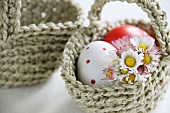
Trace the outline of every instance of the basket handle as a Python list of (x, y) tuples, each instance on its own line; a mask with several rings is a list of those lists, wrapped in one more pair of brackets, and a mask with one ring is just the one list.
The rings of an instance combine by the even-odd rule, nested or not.
[(115, 2), (116, 1), (125, 2), (125, 1), (131, 4), (132, 3), (136, 3), (143, 11), (147, 13), (155, 32), (156, 32), (156, 38), (159, 43), (161, 48), (162, 54), (166, 56), (170, 54), (170, 43), (169, 35), (167, 27), (168, 23), (166, 19), (166, 14), (160, 7), (159, 3), (154, 0), (95, 0), (94, 4), (93, 4), (89, 13), (88, 17), (90, 21), (90, 26), (94, 26), (97, 25), (100, 19), (100, 14), (104, 5), (107, 3), (111, 2), (111, 1)]
[(14, 34), (18, 32), (20, 28), (20, 23), (21, 11), (20, 13), (21, 5), (21, 0), (0, 0), (0, 42), (6, 42), (12, 33), (13, 34)]

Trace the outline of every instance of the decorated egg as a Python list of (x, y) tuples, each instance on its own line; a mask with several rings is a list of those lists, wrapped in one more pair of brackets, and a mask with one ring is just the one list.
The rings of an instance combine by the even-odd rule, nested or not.
[(112, 41), (114, 41), (118, 39), (118, 38), (122, 38), (124, 36), (149, 36), (149, 34), (143, 30), (135, 26), (129, 25), (122, 25), (124, 26), (117, 27), (108, 32), (104, 39), (104, 41), (109, 42), (107, 43), (112, 43)]
[(106, 80), (103, 79), (106, 78), (106, 73), (105, 75), (103, 71), (104, 67), (103, 63), (105, 60), (107, 55), (109, 55), (109, 51), (114, 51), (115, 49), (112, 45), (106, 42), (102, 41), (96, 41), (87, 45), (81, 52), (78, 59), (77, 68), (77, 76), (78, 80), (82, 82), (84, 85), (97, 86), (103, 86), (103, 85), (107, 86), (111, 84)]

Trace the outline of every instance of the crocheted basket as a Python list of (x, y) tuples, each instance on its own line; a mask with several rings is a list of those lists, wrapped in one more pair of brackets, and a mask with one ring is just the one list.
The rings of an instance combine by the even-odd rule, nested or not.
[[(63, 54), (62, 67), (62, 76), (64, 80), (69, 93), (75, 101), (80, 108), (87, 112), (94, 113), (147, 113), (151, 111), (155, 108), (159, 101), (163, 99), (165, 93), (168, 86), (170, 73), (170, 67), (167, 62), (169, 62), (170, 45), (169, 43), (170, 39), (169, 32), (167, 28), (167, 24), (165, 12), (161, 10), (160, 5), (153, 0), (96, 0), (89, 13), (90, 25), (89, 27), (83, 27), (75, 32), (66, 44), (65, 49)], [(87, 85), (83, 85), (81, 82), (76, 79), (76, 65), (78, 57), (81, 51), (85, 46), (91, 42), (98, 40), (102, 40), (106, 33), (113, 28), (122, 25), (126, 24), (134, 25), (143, 29), (153, 36), (155, 35), (156, 39), (159, 44), (161, 48), (162, 60), (161, 58), (160, 64), (158, 68), (147, 81), (139, 82), (135, 82), (132, 86), (132, 84), (121, 83), (110, 86), (92, 87)], [(143, 11), (147, 13), (151, 23), (146, 23), (142, 21), (137, 21), (133, 20), (129, 21), (127, 20), (118, 22), (114, 24), (110, 22), (103, 22), (99, 21), (100, 19), (100, 15), (102, 7), (107, 3), (112, 1), (119, 1), (123, 2), (126, 1), (129, 3), (136, 3)]]
[(45, 80), (59, 67), (61, 59), (60, 58), (62, 54), (65, 44), (73, 32), (82, 25), (83, 17), (81, 10), (77, 4), (73, 4), (71, 1), (67, 0), (0, 0), (0, 87), (6, 87), (26, 85), (34, 84)]

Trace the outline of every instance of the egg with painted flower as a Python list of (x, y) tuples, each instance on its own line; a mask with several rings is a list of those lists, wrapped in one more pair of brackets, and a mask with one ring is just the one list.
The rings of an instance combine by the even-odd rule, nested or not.
[(112, 45), (106, 42), (102, 41), (96, 41), (87, 45), (81, 52), (78, 59), (77, 66), (77, 76), (78, 80), (84, 84), (84, 85), (97, 86), (107, 86), (112, 85), (106, 80), (105, 79), (109, 77), (110, 77), (111, 81), (112, 80), (115, 78), (111, 76), (114, 74), (112, 69), (107, 70), (103, 70), (105, 67), (106, 66), (102, 63), (105, 62), (106, 58), (109, 54), (109, 51), (114, 51), (115, 49)]

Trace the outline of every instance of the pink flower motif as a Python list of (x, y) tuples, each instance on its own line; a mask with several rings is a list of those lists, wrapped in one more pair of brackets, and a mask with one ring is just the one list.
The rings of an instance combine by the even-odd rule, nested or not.
[(140, 67), (137, 68), (139, 74), (142, 74), (143, 72), (142, 68)]
[(144, 65), (148, 70), (148, 72), (152, 72), (156, 70), (159, 65), (159, 63), (161, 55), (159, 47), (158, 48), (155, 44), (151, 50), (147, 52), (148, 56), (150, 56), (151, 60), (152, 61), (148, 64), (144, 64)]
[(108, 67), (110, 68), (106, 68), (103, 70), (105, 75), (106, 75), (106, 78), (100, 79), (103, 80), (115, 80), (113, 76), (114, 75), (114, 71), (112, 67)]
[(146, 66), (142, 65), (138, 67), (138, 74), (143, 75), (145, 77), (149, 72), (148, 68)]
[(130, 42), (130, 38), (132, 37), (128, 36), (122, 36), (124, 37), (117, 39), (119, 40), (113, 41), (112, 42), (113, 46), (117, 49), (117, 55), (119, 55), (120, 56), (122, 52), (127, 51), (131, 48), (132, 50), (133, 48), (133, 47), (131, 43)]

